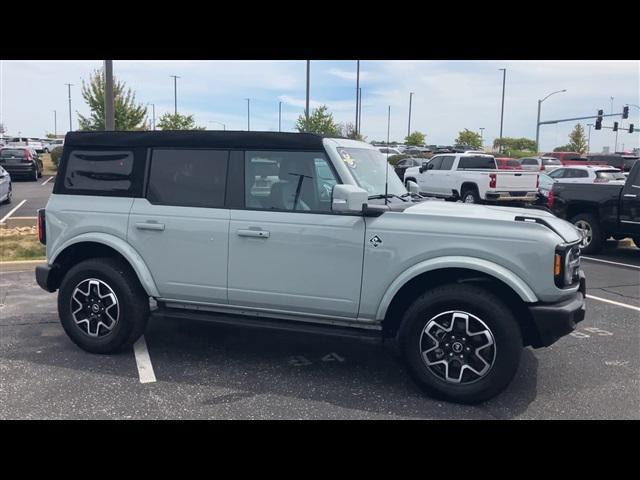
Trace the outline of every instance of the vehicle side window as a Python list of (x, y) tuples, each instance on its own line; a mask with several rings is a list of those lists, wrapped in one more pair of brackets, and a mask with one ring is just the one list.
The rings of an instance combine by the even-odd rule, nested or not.
[(523, 159), (522, 162), (523, 165), (537, 165), (538, 162), (534, 159)]
[(331, 195), (333, 187), (338, 183), (337, 177), (322, 152), (262, 151), (246, 151), (245, 156), (245, 207), (250, 209), (322, 212), (331, 212)]
[(433, 165), (432, 169), (435, 170), (439, 170), (443, 161), (444, 157), (440, 156), (430, 159), (432, 160), (428, 163)]
[(455, 157), (453, 156), (447, 156), (443, 158), (442, 162), (439, 168), (439, 170), (451, 170)]
[(567, 169), (560, 168), (555, 170), (554, 170), (547, 174), (549, 176), (555, 179), (560, 178), (564, 178), (565, 174)]
[(574, 178), (587, 178), (589, 177), (589, 173), (585, 170), (575, 170), (574, 173)]
[(229, 152), (225, 150), (173, 149), (154, 149), (152, 154), (147, 197), (150, 203), (162, 205), (219, 208), (224, 206)]
[(133, 150), (115, 148), (111, 149), (98, 149), (74, 150), (69, 153), (62, 169), (59, 173), (53, 193), (67, 193), (79, 195), (120, 196), (140, 196), (142, 188), (142, 181), (144, 169), (144, 154), (141, 155), (142, 164), (134, 162), (135, 154)]

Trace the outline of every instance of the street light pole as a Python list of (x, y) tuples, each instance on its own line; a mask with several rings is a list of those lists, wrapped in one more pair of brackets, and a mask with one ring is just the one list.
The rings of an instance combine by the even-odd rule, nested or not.
[(247, 102), (247, 131), (250, 131), (250, 99), (248, 98), (246, 98)]
[(69, 131), (72, 131), (72, 123), (71, 104), (71, 86), (73, 86), (73, 84), (68, 83), (64, 84), (68, 86), (68, 94), (69, 114)]
[(111, 131), (115, 130), (114, 94), (113, 67), (113, 60), (105, 60), (104, 63), (105, 89), (105, 131)]
[(152, 128), (155, 132), (156, 129), (155, 116), (155, 104), (151, 104), (152, 108)]
[(54, 115), (54, 138), (57, 138), (57, 114), (56, 110), (53, 111)]
[(611, 105), (611, 114), (613, 114), (613, 105), (614, 97), (610, 97)]
[(541, 105), (546, 99), (553, 95), (557, 93), (563, 93), (567, 91), (568, 90), (564, 89), (562, 90), (556, 91), (549, 94), (541, 100), (539, 98), (538, 103), (537, 123), (536, 126), (536, 139), (535, 143), (536, 147), (536, 152), (540, 151), (539, 150), (539, 135), (540, 123)]
[(223, 126), (223, 130), (226, 131), (226, 124), (222, 123), (223, 122), (213, 121), (209, 121), (209, 123), (213, 123), (222, 125)]
[(279, 119), (278, 121), (279, 127), (278, 131), (281, 132), (281, 118), (282, 108), (281, 110), (282, 105), (282, 101), (279, 101)]
[(171, 75), (170, 78), (174, 78), (174, 115), (177, 115), (177, 79), (182, 77), (180, 77), (175, 75)]
[(484, 148), (483, 133), (484, 129), (485, 129), (484, 127), (480, 127), (479, 129), (481, 134), (481, 147)]
[(359, 126), (360, 106), (360, 89), (359, 85), (360, 69), (360, 62), (361, 61), (357, 60), (356, 84), (356, 111), (355, 130), (356, 136), (359, 132)]
[(309, 113), (309, 109), (310, 87), (310, 60), (307, 60), (306, 69), (306, 100), (305, 115), (307, 123), (308, 125), (310, 111)]
[(592, 124), (587, 124), (588, 128), (588, 138), (587, 153), (590, 153), (590, 145), (591, 127), (594, 125)]
[(362, 89), (360, 86), (358, 94), (359, 100), (358, 123), (358, 127), (357, 134), (359, 135), (361, 131), (361, 127), (362, 121), (361, 117), (362, 109)]
[(501, 114), (500, 127), (500, 152), (502, 152), (503, 125), (504, 103), (505, 94), (506, 76), (506, 68), (502, 68), (504, 69), (498, 69), (502, 71), (503, 71), (503, 79), (502, 100)]
[(411, 123), (411, 119), (412, 101), (412, 97), (414, 94), (414, 92), (410, 92), (409, 106), (408, 123), (407, 138), (410, 134), (412, 132), (410, 131)]

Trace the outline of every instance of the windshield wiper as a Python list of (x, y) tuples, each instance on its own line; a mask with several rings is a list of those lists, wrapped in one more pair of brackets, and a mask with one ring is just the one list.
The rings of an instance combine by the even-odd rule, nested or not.
[(370, 199), (381, 199), (394, 197), (399, 199), (403, 201), (404, 202), (409, 201), (404, 198), (395, 194), (386, 194), (388, 195), (382, 194), (377, 194), (375, 195), (371, 195), (367, 198)]

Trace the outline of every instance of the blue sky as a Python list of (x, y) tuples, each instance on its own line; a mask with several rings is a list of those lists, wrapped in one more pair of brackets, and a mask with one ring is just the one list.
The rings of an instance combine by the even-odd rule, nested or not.
[[(361, 85), (363, 93), (362, 132), (369, 140), (386, 138), (387, 108), (391, 104), (391, 139), (400, 140), (406, 135), (409, 92), (413, 92), (412, 129), (425, 132), (429, 144), (450, 144), (464, 127), (477, 131), (483, 126), (487, 145), (499, 136), (502, 75), (498, 68), (507, 68), (504, 122), (504, 136), (534, 138), (538, 99), (556, 90), (567, 89), (566, 93), (554, 95), (543, 103), (542, 120), (590, 115), (602, 107), (609, 114), (612, 96), (615, 111), (619, 112), (626, 103), (640, 105), (640, 61), (361, 61)], [(297, 117), (304, 111), (306, 61), (114, 61), (114, 74), (134, 89), (138, 102), (156, 104), (156, 117), (173, 110), (173, 74), (178, 75), (178, 111), (194, 115), (197, 123), (211, 129), (222, 128), (217, 122), (224, 122), (229, 129), (246, 130), (246, 97), (251, 98), (251, 130), (278, 130), (278, 101), (283, 101), (283, 131), (292, 131)], [(0, 120), (12, 134), (40, 136), (53, 130), (53, 109), (57, 111), (59, 133), (68, 129), (67, 83), (72, 83), (73, 127), (77, 128), (76, 111), (87, 115), (88, 109), (80, 94), (82, 79), (87, 79), (92, 70), (101, 67), (102, 61), (2, 61), (0, 67)], [(338, 122), (355, 121), (355, 61), (311, 61), (311, 106), (326, 104)], [(565, 143), (574, 123), (541, 126), (541, 150), (548, 150)], [(608, 145), (613, 149), (615, 134), (609, 130), (591, 131), (591, 150), (597, 151)], [(640, 135), (621, 132), (618, 137), (619, 149), (640, 146)], [(630, 119), (621, 123), (626, 126), (630, 122), (640, 127), (640, 111), (632, 106)]]

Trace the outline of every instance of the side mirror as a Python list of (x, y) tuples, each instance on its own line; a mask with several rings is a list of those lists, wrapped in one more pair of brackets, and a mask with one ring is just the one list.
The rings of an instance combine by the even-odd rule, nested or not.
[(332, 211), (336, 212), (353, 213), (359, 213), (363, 211), (368, 202), (368, 192), (361, 188), (352, 185), (342, 184), (338, 184), (333, 187), (332, 194)]
[(419, 186), (416, 182), (409, 180), (407, 182), (407, 188), (410, 194), (419, 194)]
[(419, 170), (420, 173), (424, 173), (423, 172), (428, 169), (429, 162), (423, 162)]

